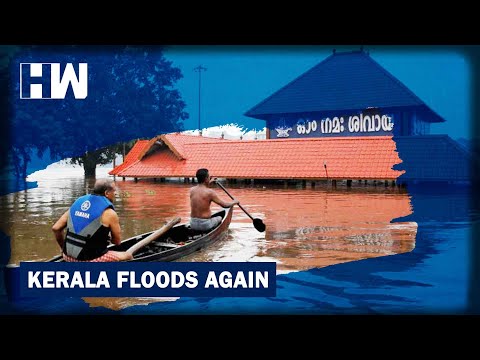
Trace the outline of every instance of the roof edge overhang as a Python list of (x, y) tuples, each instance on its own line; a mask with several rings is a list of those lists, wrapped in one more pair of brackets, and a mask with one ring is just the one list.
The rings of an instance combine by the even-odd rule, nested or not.
[[(394, 174), (385, 176), (337, 176), (333, 175), (328, 177), (324, 176), (307, 176), (301, 177), (277, 176), (271, 176), (267, 175), (261, 176), (246, 176), (228, 175), (228, 176), (220, 174), (215, 177), (226, 179), (249, 179), (272, 180), (313, 180), (317, 181), (328, 180), (398, 180), (406, 171), (404, 170), (393, 170)], [(116, 175), (120, 177), (143, 178), (159, 178), (163, 177), (170, 178), (176, 178), (195, 177), (195, 174), (179, 173), (180, 174), (164, 175), (165, 174), (152, 175), (124, 174)]]
[(425, 104), (414, 106), (383, 107), (359, 108), (328, 110), (308, 110), (300, 112), (297, 111), (291, 112), (247, 115), (247, 112), (243, 115), (266, 121), (272, 120), (276, 117), (288, 117), (315, 116), (319, 117), (336, 116), (343, 116), (366, 110), (377, 109), (382, 112), (406, 111), (417, 110), (429, 115), (425, 120), (426, 122), (435, 123), (445, 122), (446, 120), (439, 115)]

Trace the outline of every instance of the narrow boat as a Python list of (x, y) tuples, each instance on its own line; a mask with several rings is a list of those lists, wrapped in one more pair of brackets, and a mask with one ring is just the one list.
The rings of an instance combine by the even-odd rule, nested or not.
[[(233, 207), (228, 208), (224, 208), (213, 214), (212, 217), (217, 216), (222, 216), (222, 222), (215, 228), (207, 232), (196, 231), (191, 229), (189, 223), (183, 223), (175, 225), (159, 238), (146, 245), (136, 252), (132, 261), (140, 261), (144, 262), (159, 261), (172, 261), (184, 257), (213, 243), (225, 237), (231, 221), (233, 211)], [(110, 245), (107, 249), (117, 251), (125, 251), (155, 232), (152, 231), (123, 240), (119, 245)], [(52, 262), (63, 262), (63, 256), (59, 255), (47, 261)]]

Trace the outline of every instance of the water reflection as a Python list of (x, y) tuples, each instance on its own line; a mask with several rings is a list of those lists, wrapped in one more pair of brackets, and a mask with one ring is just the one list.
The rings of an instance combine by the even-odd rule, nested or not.
[[(416, 222), (390, 222), (394, 219), (411, 215), (410, 198), (406, 192), (397, 188), (370, 187), (360, 186), (348, 189), (343, 187), (332, 189), (321, 186), (304, 188), (288, 188), (268, 186), (257, 186), (243, 187), (228, 185), (230, 191), (254, 217), (262, 218), (268, 230), (260, 234), (253, 226), (251, 219), (237, 206), (234, 211), (229, 233), (226, 239), (181, 260), (186, 261), (276, 261), (279, 273), (323, 267), (333, 264), (407, 252), (415, 248)], [(50, 169), (36, 174), (31, 178), (38, 181), (38, 187), (0, 197), (1, 229), (11, 237), (12, 253), (10, 263), (16, 263), (27, 260), (46, 260), (60, 252), (50, 228), (75, 199), (93, 186), (94, 179), (84, 179), (79, 171), (60, 169)], [(118, 195), (115, 206), (121, 220), (123, 239), (158, 228), (173, 217), (180, 216), (184, 222), (189, 218), (189, 205), (188, 192), (191, 185), (179, 183), (144, 181), (134, 182), (117, 179)], [(96, 177), (103, 177), (109, 169), (99, 169)], [(221, 189), (216, 189), (222, 198), (229, 199)]]

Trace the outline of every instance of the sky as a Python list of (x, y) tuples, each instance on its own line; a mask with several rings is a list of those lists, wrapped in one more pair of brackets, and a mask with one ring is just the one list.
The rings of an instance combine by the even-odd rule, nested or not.
[[(257, 46), (173, 46), (165, 48), (164, 54), (175, 66), (180, 68), (184, 77), (176, 85), (187, 105), (186, 109), (190, 117), (185, 122), (185, 129), (198, 129), (199, 74), (193, 69), (200, 65), (208, 69), (201, 72), (201, 128), (230, 124), (237, 124), (245, 130), (261, 130), (266, 126), (264, 121), (247, 117), (242, 114), (332, 54), (333, 47), (340, 51), (360, 50), (360, 46)], [(431, 125), (431, 134), (448, 134), (454, 139), (471, 137), (470, 124), (470, 92), (471, 72), (469, 63), (462, 53), (447, 49), (442, 50), (418, 46), (414, 48), (382, 47), (365, 46), (365, 50), (369, 51), (370, 56), (411, 90), (432, 109), (447, 121)]]

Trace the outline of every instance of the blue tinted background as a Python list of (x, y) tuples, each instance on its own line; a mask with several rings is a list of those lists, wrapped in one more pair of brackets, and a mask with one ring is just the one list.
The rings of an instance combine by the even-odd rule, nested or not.
[[(276, 298), (254, 299), (206, 299), (182, 298), (175, 302), (159, 303), (125, 309), (121, 313), (161, 314), (170, 313), (192, 314), (203, 313), (281, 313), (285, 314), (364, 313), (420, 313), (461, 314), (478, 311), (477, 255), (478, 246), (470, 241), (473, 227), (477, 219), (475, 209), (470, 201), (474, 195), (468, 187), (441, 188), (414, 186), (409, 188), (414, 213), (407, 218), (419, 224), (415, 249), (410, 253), (343, 264), (277, 277), (277, 294)], [(198, 75), (192, 69), (201, 64), (209, 69), (202, 74), (202, 127), (234, 123), (247, 128), (262, 129), (265, 125), (263, 121), (243, 117), (244, 112), (331, 54), (331, 47), (170, 47), (165, 50), (165, 56), (181, 69), (184, 76), (178, 83), (178, 87), (187, 105), (186, 109), (190, 116), (184, 123), (184, 129), (196, 129), (198, 122)], [(430, 131), (434, 134), (447, 134), (454, 139), (473, 137), (468, 118), (477, 112), (470, 108), (475, 94), (478, 63), (459, 48), (394, 48), (369, 47), (370, 55), (414, 92), (435, 111), (447, 120), (445, 124), (433, 124)], [(16, 303), (6, 311), (38, 313), (112, 313), (104, 309), (91, 309), (80, 299), (69, 298), (60, 307), (56, 301), (34, 301)], [(341, 50), (357, 49), (349, 47)]]
[[(201, 74), (201, 127), (207, 127), (235, 123), (250, 129), (261, 129), (266, 126), (264, 121), (242, 116), (245, 112), (332, 54), (333, 46), (325, 47), (307, 47), (303, 46), (291, 47), (260, 46), (254, 47), (226, 46), (195, 47), (180, 46), (165, 48), (165, 56), (173, 61), (182, 71), (184, 78), (177, 83), (187, 104), (187, 111), (191, 117), (185, 121), (185, 129), (196, 129), (198, 125), (198, 73), (193, 70), (200, 64), (208, 69)], [(416, 48), (366, 47), (372, 58), (402, 82), (429, 106), (447, 121), (445, 123), (432, 125), (431, 130), (432, 134), (449, 134), (453, 139), (470, 137), (469, 121), (471, 100), (470, 95), (471, 76), (469, 60), (459, 49), (454, 50), (423, 47)], [(338, 51), (357, 51), (360, 47), (336, 47)]]

